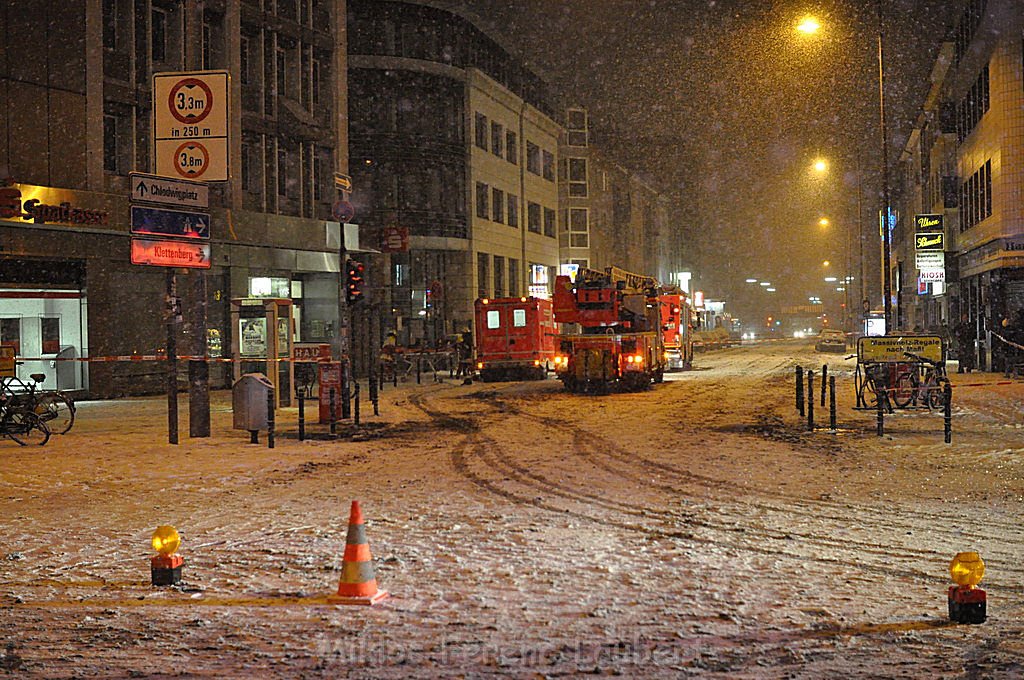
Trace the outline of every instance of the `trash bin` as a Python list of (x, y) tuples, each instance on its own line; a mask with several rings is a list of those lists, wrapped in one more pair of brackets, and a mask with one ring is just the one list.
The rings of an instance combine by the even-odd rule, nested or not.
[(273, 385), (266, 376), (260, 373), (250, 373), (241, 376), (232, 386), (233, 428), (252, 432), (268, 429), (268, 398)]

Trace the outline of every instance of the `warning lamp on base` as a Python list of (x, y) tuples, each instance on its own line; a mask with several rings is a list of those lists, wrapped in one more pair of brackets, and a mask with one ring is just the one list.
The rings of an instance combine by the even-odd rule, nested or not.
[(950, 565), (951, 578), (957, 584), (948, 588), (948, 608), (950, 620), (959, 623), (975, 624), (984, 622), (987, 617), (987, 610), (986, 592), (977, 586), (984, 574), (985, 566), (978, 552), (959, 552), (953, 559)]
[(161, 525), (155, 530), (151, 539), (151, 545), (159, 553), (151, 558), (151, 581), (153, 586), (174, 585), (181, 581), (182, 568), (184, 561), (182, 556), (175, 553), (180, 545), (180, 536), (174, 527), (167, 525)]

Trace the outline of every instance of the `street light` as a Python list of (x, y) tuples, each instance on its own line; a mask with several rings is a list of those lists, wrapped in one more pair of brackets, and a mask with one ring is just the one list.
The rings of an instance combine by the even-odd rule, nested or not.
[[(884, 64), (884, 16), (882, 0), (876, 0), (877, 32), (877, 47), (879, 118), (881, 143), (882, 208), (883, 282), (883, 307), (887, 333), (891, 328), (892, 305), (891, 250), (891, 237), (889, 220), (890, 210), (890, 193), (888, 167), (888, 149), (884, 83), (885, 83)], [(813, 16), (806, 16), (797, 21), (796, 30), (807, 35), (814, 35), (820, 30), (821, 24)], [(824, 171), (823, 161), (817, 160), (814, 167), (820, 172)], [(864, 275), (862, 271), (861, 276), (863, 286)]]

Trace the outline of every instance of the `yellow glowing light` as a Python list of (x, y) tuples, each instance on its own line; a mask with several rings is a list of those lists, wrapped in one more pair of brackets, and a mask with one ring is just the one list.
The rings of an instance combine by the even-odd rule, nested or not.
[(822, 266), (825, 267), (829, 267), (830, 265), (830, 261), (826, 260), (822, 262)]
[(827, 171), (828, 167), (828, 162), (822, 159), (817, 159), (814, 163), (813, 168), (814, 166), (815, 171), (819, 172), (823, 172)]
[(950, 572), (952, 580), (958, 585), (972, 587), (976, 586), (982, 579), (984, 575), (985, 567), (984, 563), (980, 556), (977, 552), (959, 552), (953, 559), (950, 565)]
[(797, 25), (796, 29), (801, 32), (810, 35), (816, 33), (821, 27), (820, 23), (814, 16), (804, 16)]
[(819, 225), (823, 226), (827, 226), (831, 223), (830, 222), (827, 218), (823, 217), (819, 219)]
[(175, 553), (180, 545), (180, 537), (177, 531), (174, 527), (167, 525), (158, 526), (154, 532), (151, 539), (151, 543), (154, 550), (163, 555), (169, 556)]

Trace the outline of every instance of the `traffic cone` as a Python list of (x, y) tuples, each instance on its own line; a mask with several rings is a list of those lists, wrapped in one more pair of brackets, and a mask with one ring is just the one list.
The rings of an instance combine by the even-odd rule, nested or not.
[(341, 575), (337, 593), (328, 597), (328, 601), (335, 604), (373, 605), (388, 596), (388, 592), (379, 589), (376, 581), (372, 556), (366, 537), (363, 517), (358, 501), (352, 501)]

